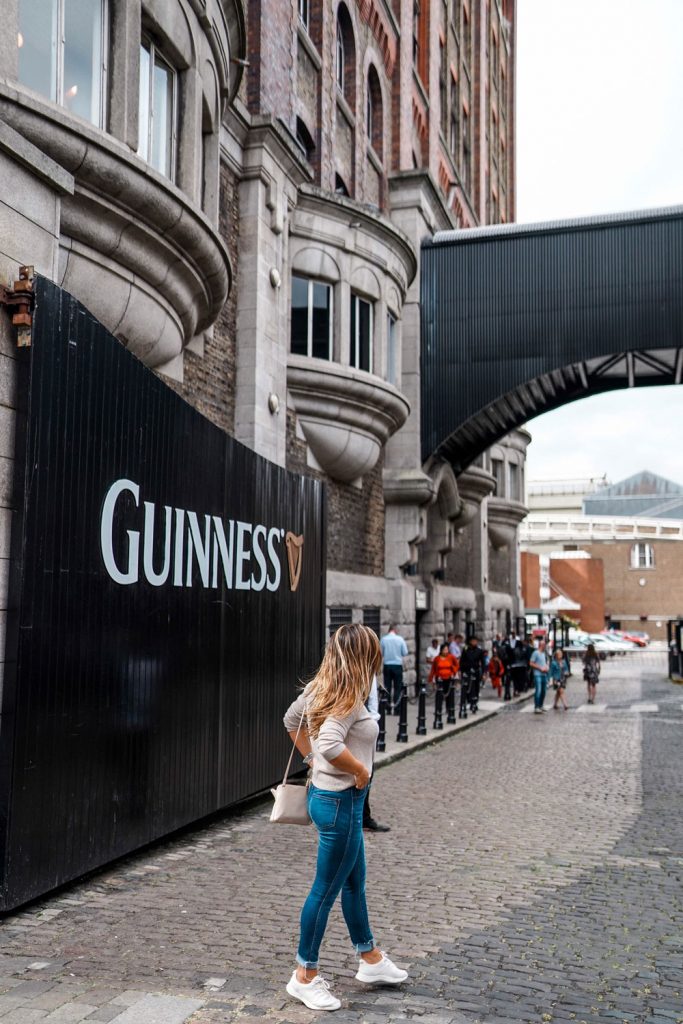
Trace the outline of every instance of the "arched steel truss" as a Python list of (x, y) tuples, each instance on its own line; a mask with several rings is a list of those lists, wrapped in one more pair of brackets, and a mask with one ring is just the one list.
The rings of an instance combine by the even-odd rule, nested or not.
[(423, 461), (436, 454), (448, 460), (458, 473), (509, 431), (544, 412), (589, 395), (622, 388), (683, 382), (683, 207), (535, 225), (512, 225), (439, 233), (422, 247), (421, 310), (421, 416)]

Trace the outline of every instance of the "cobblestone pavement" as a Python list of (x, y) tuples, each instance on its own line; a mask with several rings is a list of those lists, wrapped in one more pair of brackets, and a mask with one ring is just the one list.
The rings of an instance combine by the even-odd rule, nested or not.
[[(680, 772), (683, 690), (664, 679), (664, 659), (652, 657), (606, 663), (599, 691), (600, 714), (551, 712), (537, 717), (513, 706), (475, 728), (381, 769), (373, 785), (373, 810), (393, 831), (367, 838), (369, 904), (376, 938), (412, 975), (401, 988), (368, 991), (353, 980), (354, 965), (337, 909), (323, 949), (323, 969), (344, 1001), (334, 1020), (375, 1023), (414, 1019), (422, 1024), (496, 1024), (553, 1021), (683, 1023), (683, 780)], [(113, 1021), (117, 1024), (208, 1024), (252, 1019), (307, 1024), (319, 1016), (287, 998), (283, 986), (292, 968), (299, 910), (311, 877), (315, 846), (314, 830), (268, 825), (266, 807), (260, 806), (132, 858), (1, 922), (0, 1023)], [(583, 704), (583, 683), (573, 678), (567, 691), (571, 704)]]

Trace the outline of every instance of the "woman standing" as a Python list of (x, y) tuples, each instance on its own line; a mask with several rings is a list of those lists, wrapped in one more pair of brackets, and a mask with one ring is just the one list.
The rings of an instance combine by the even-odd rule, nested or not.
[(555, 697), (553, 705), (553, 709), (558, 709), (561, 703), (565, 711), (569, 710), (565, 698), (566, 680), (569, 674), (567, 662), (562, 648), (557, 648), (554, 652), (550, 665), (549, 674), (555, 693)]
[[(375, 674), (382, 668), (381, 648), (375, 633), (361, 624), (342, 625), (330, 638), (319, 671), (284, 716), (284, 725), (308, 763), (312, 762), (312, 780), (308, 796), (309, 813), (319, 835), (316, 877), (301, 912), (297, 967), (286, 987), (288, 993), (312, 1009), (335, 1010), (342, 1006), (318, 971), (319, 950), (332, 906), (340, 892), (342, 910), (352, 942), (360, 961), (356, 979), (364, 983), (400, 984), (409, 976), (376, 947), (369, 924), (365, 894), (365, 859), (362, 827), (363, 807), (372, 770), (378, 725), (365, 706)], [(303, 719), (306, 723), (296, 739), (297, 730)]]
[(428, 681), (432, 683), (435, 679), (443, 684), (453, 679), (456, 675), (459, 669), (459, 663), (457, 659), (450, 651), (448, 642), (440, 645), (439, 653), (432, 660)]
[(596, 687), (599, 681), (600, 671), (600, 662), (599, 657), (593, 644), (589, 644), (583, 657), (583, 675), (587, 685), (588, 695), (587, 704), (594, 704), (596, 693)]

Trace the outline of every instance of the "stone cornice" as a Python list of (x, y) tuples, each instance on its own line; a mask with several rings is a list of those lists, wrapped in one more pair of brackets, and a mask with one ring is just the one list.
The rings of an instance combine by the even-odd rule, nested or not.
[[(358, 222), (361, 229), (376, 237), (381, 238), (387, 246), (400, 255), (405, 268), (407, 285), (411, 284), (417, 272), (417, 257), (408, 236), (380, 213), (357, 201), (331, 193), (309, 183), (300, 187), (297, 208), (335, 221), (348, 227), (350, 221)], [(290, 228), (293, 235), (299, 234), (295, 219)]]
[(391, 174), (388, 178), (388, 184), (390, 195), (390, 205), (392, 210), (413, 207), (415, 206), (415, 191), (420, 197), (425, 211), (429, 211), (430, 216), (425, 218), (433, 223), (433, 230), (449, 230), (453, 228), (455, 222), (445, 203), (444, 198), (431, 172), (424, 169), (409, 169)]

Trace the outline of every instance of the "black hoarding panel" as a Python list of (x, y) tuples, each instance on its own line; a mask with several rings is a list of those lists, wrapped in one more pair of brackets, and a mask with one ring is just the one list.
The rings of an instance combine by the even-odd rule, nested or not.
[(324, 491), (319, 482), (287, 472), (244, 448), (202, 417), (131, 355), (74, 299), (43, 279), (38, 281), (33, 347), (22, 353), (24, 415), (17, 436), (17, 517), (13, 528), (15, 635), (2, 701), (1, 758), (3, 907), (10, 908), (176, 829), (264, 789), (280, 777), (289, 748), (281, 717), (301, 678), (312, 671), (320, 658), (324, 627)]

